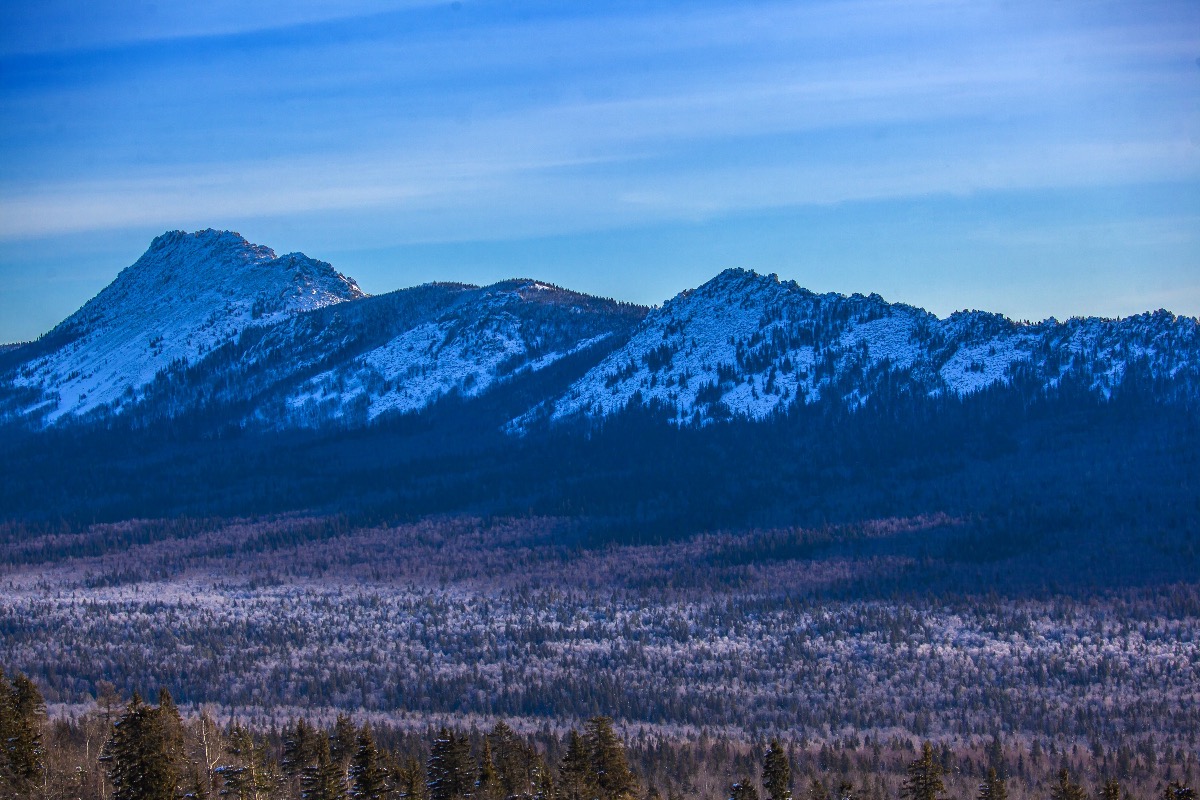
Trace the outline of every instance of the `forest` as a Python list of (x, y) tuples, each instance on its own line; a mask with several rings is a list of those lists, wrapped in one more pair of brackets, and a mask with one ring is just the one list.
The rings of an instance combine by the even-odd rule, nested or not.
[[(586, 740), (590, 720), (611, 718), (642, 797), (773, 798), (762, 758), (776, 738), (788, 758), (795, 800), (887, 800), (900, 797), (911, 766), (931, 743), (948, 799), (976, 798), (994, 768), (1006, 797), (1069, 800), (1117, 795), (1151, 800), (1195, 785), (1200, 706), (1200, 420), (1191, 406), (1127, 392), (1104, 402), (1066, 380), (1049, 396), (985, 391), (967, 398), (897, 396), (851, 413), (835, 403), (817, 404), (756, 424), (736, 420), (699, 429), (675, 428), (650, 409), (596, 424), (511, 436), (501, 426), (557, 376), (550, 370), (466, 404), (451, 396), (424, 413), (385, 420), (365, 430), (276, 432), (227, 428), (223, 411), (188, 425), (135, 424), (40, 432), (0, 430), (0, 665), (44, 697), (40, 791), (54, 797), (114, 797), (108, 742), (137, 692), (153, 729), (169, 717), (175, 794), (220, 793), (242, 756), (227, 752), (234, 739), (273, 776), (286, 776), (287, 733), (304, 720), (338, 752), (336, 791), (354, 792), (348, 731), (368, 725), (392, 793), (430, 792), (430, 752), (445, 728), (469, 755), (472, 793), (499, 745), (487, 737), (503, 722), (557, 792), (572, 729)], [(306, 765), (268, 790), (295, 797)], [(195, 753), (209, 740), (209, 768)]]
[[(1163, 800), (1196, 800), (1191, 784), (1196, 765), (1192, 754), (1125, 753), (1041, 751), (1036, 741), (1028, 754), (996, 738), (966, 752), (894, 735), (886, 742), (852, 737), (830, 748), (772, 737), (743, 744), (706, 736), (688, 744), (647, 736), (625, 739), (608, 716), (596, 716), (560, 735), (547, 727), (523, 734), (501, 720), (488, 729), (405, 731), (340, 714), (327, 726), (301, 717), (263, 731), (236, 720), (221, 723), (203, 709), (186, 718), (166, 688), (160, 689), (154, 706), (135, 693), (126, 701), (105, 681), (95, 702), (80, 715), (49, 719), (38, 687), (21, 673), (10, 680), (0, 671), (0, 798), (162, 800), (220, 797), (252, 800), (625, 800), (720, 796), (732, 800), (885, 800), (946, 800), (954, 796), (984, 800), (1042, 796), (1050, 800), (1126, 800), (1153, 792)], [(1080, 771), (1097, 777), (1090, 790), (1078, 781)]]

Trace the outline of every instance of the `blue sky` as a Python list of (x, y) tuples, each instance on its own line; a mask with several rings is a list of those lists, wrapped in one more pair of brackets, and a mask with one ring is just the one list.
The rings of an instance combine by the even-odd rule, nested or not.
[(167, 229), (228, 228), (281, 252), (300, 251), (331, 262), (375, 293), (433, 280), (493, 281), (519, 274), (640, 303), (658, 303), (732, 265), (775, 273), (818, 291), (871, 292), (945, 313), (973, 306), (1027, 319), (1084, 314), (1119, 316), (1157, 307), (1200, 315), (1200, 3), (1183, 2), (859, 0), (840, 2), (538, 3), (293, 0), (289, 3), (0, 0), (0, 342), (33, 338), (72, 312), (142, 253), (152, 237)]

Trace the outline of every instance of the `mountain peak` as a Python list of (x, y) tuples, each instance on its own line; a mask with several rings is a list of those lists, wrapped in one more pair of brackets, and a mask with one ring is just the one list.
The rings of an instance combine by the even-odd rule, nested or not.
[(208, 229), (194, 232), (169, 231), (155, 238), (143, 256), (120, 272), (115, 280), (44, 338), (54, 347), (27, 364), (16, 384), (41, 387), (49, 401), (49, 420), (67, 413), (78, 415), (130, 400), (161, 371), (176, 363), (193, 363), (218, 346), (235, 339), (246, 327), (366, 296), (353, 280), (334, 270), (331, 265), (294, 252), (278, 258), (271, 248), (251, 243), (236, 232)]

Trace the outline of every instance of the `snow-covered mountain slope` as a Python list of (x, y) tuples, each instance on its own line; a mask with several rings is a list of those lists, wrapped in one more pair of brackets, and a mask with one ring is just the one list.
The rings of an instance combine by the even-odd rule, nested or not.
[(877, 295), (815, 294), (788, 282), (742, 270), (728, 270), (694, 291), (686, 291), (650, 314), (629, 340), (571, 386), (568, 391), (514, 422), (513, 429), (522, 430), (542, 419), (599, 418), (617, 413), (631, 404), (663, 407), (678, 424), (702, 424), (734, 416), (762, 419), (791, 406), (832, 396), (851, 408), (867, 403), (880, 390), (965, 395), (1017, 381), (1051, 389), (1070, 374), (1107, 398), (1133, 372), (1151, 380), (1169, 380), (1200, 388), (1200, 334), (1197, 319), (1177, 317), (1162, 311), (1114, 321), (1091, 318), (1020, 325), (995, 314), (961, 311), (944, 320), (918, 308), (886, 302)]
[[(959, 312), (944, 320), (918, 308), (861, 295), (816, 294), (773, 277), (733, 269), (653, 310), (585, 295), (523, 278), (481, 287), (441, 282), (370, 297), (328, 264), (297, 254), (280, 256), (233, 233), (209, 231), (160, 235), (145, 254), (83, 308), (36, 342), (0, 350), (0, 419), (34, 426), (119, 416), (135, 424), (197, 415), (214, 424), (277, 428), (364, 425), (382, 416), (422, 411), (448, 395), (471, 399), (510, 384), (529, 410), (509, 425), (513, 432), (572, 419), (601, 419), (633, 406), (662, 407), (677, 424), (702, 425), (736, 416), (756, 420), (823, 399), (854, 409), (897, 393), (920, 397), (962, 396), (1005, 386), (1039, 393), (1068, 381), (1107, 398), (1131, 381), (1163, 396), (1200, 397), (1200, 322), (1161, 311), (1120, 320), (1082, 319), (1025, 324), (982, 312)], [(542, 372), (570, 355), (563, 368)]]
[(13, 412), (53, 422), (67, 415), (82, 416), (98, 411), (117, 411), (138, 401), (156, 374), (174, 364), (195, 363), (222, 344), (231, 341), (249, 326), (274, 324), (293, 314), (365, 297), (354, 281), (335, 271), (330, 265), (296, 253), (277, 257), (271, 249), (249, 243), (237, 233), (207, 230), (194, 233), (170, 232), (156, 238), (146, 253), (87, 304), (41, 339), (17, 352), (28, 356), (5, 381), (26, 399)]
[(369, 422), (383, 414), (419, 411), (452, 392), (462, 397), (476, 397), (498, 383), (523, 373), (539, 371), (566, 356), (599, 346), (614, 338), (622, 340), (645, 313), (643, 308), (590, 297), (531, 280), (513, 280), (481, 288), (459, 285), (443, 286), (442, 303), (422, 303), (391, 320), (387, 337), (348, 349), (329, 367), (295, 384), (279, 404), (260, 404), (255, 417), (264, 422), (284, 420), (286, 425), (352, 424)]

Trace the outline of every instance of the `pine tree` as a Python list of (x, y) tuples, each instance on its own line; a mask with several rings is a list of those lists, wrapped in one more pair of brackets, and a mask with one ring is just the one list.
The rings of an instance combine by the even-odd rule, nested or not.
[(0, 670), (0, 798), (6, 800), (30, 796), (44, 774), (44, 757), (41, 730), (45, 709), (42, 697), (35, 684), (22, 674), (15, 675), (10, 684)]
[(944, 789), (941, 764), (935, 756), (931, 742), (924, 742), (921, 757), (910, 763), (907, 770), (907, 778), (901, 788), (901, 799), (906, 800), (937, 800), (939, 795)]
[(998, 776), (996, 769), (993, 767), (989, 767), (986, 779), (979, 787), (977, 796), (978, 800), (1007, 800), (1007, 786), (1005, 780)]
[(788, 757), (778, 739), (772, 739), (764, 757), (763, 768), (763, 785), (768, 796), (773, 800), (792, 800), (791, 785), (791, 769)]
[(332, 757), (328, 738), (322, 736), (317, 743), (316, 757), (313, 763), (302, 771), (300, 783), (301, 787), (301, 796), (303, 800), (345, 800), (346, 794), (342, 768)]
[(1068, 771), (1065, 767), (1058, 772), (1058, 782), (1052, 786), (1050, 794), (1051, 800), (1086, 800), (1086, 794), (1082, 786), (1072, 781)]
[(388, 778), (372, 735), (369, 723), (364, 724), (357, 737), (356, 748), (349, 767), (351, 786), (350, 797), (356, 800), (384, 800), (388, 791)]
[(472, 797), (475, 783), (475, 769), (470, 756), (469, 741), (465, 737), (459, 737), (443, 726), (432, 746), (427, 770), (429, 794), (430, 800), (456, 800)]
[(829, 792), (823, 783), (815, 777), (811, 778), (807, 792), (807, 800), (829, 800)]
[(568, 735), (567, 748), (559, 769), (559, 794), (563, 800), (590, 800), (594, 795), (595, 789), (592, 777), (590, 759), (585, 741), (573, 728)]
[(590, 718), (586, 728), (585, 739), (589, 753), (592, 777), (601, 800), (630, 800), (636, 797), (639, 791), (638, 782), (627, 762), (623, 743), (613, 730), (611, 718), (602, 716)]

